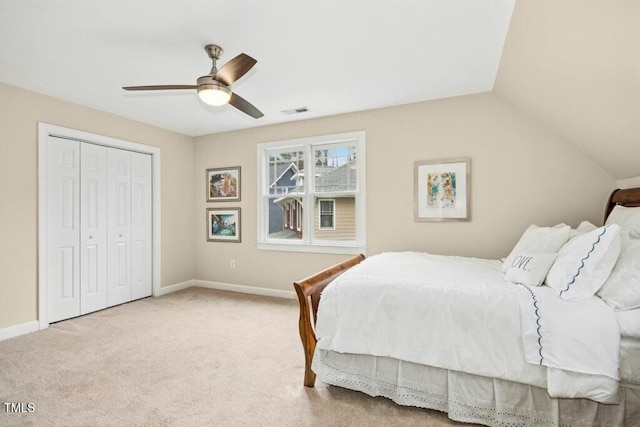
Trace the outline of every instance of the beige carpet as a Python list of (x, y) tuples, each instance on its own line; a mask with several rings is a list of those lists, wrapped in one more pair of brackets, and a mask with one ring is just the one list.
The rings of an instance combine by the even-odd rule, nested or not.
[[(127, 426), (131, 425), (160, 426), (408, 426), (445, 426), (458, 425), (439, 412), (399, 406), (384, 398), (372, 398), (360, 393), (318, 383), (311, 389), (303, 387), (303, 355), (297, 329), (297, 303), (293, 301), (197, 288), (193, 288), (160, 297), (145, 299), (51, 325), (48, 329), (0, 342), (0, 426)], [(8, 412), (5, 403), (23, 403), (24, 412)]]

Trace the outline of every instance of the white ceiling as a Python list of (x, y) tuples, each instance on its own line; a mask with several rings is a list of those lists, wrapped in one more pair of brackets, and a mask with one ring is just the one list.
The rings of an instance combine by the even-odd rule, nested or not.
[[(488, 91), (493, 89), (515, 0), (264, 0), (228, 1), (206, 0), (111, 0), (107, 1), (31, 0), (0, 0), (0, 82), (20, 87), (192, 136), (228, 131), (289, 121)], [(208, 73), (212, 65), (203, 48), (208, 43), (218, 43), (225, 50), (218, 67), (243, 51), (258, 60), (256, 66), (233, 86), (233, 90), (264, 112), (264, 117), (256, 120), (229, 106), (215, 108), (202, 105), (194, 91), (127, 93), (121, 86), (164, 84), (194, 84), (197, 77)], [(287, 116), (280, 111), (307, 106), (310, 112)]]

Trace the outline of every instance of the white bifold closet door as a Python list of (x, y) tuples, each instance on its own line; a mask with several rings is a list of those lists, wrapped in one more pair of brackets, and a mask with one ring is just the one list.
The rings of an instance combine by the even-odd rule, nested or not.
[(107, 173), (107, 147), (84, 143), (80, 145), (81, 150), (80, 199), (80, 314), (86, 314), (107, 307)]
[(151, 155), (54, 137), (50, 137), (48, 152), (48, 228), (49, 232), (48, 267), (48, 293), (49, 323), (152, 295), (151, 194)]
[(149, 155), (111, 148), (108, 153), (107, 191), (108, 219), (108, 305), (110, 306), (151, 295), (151, 159)]
[(132, 193), (131, 202), (131, 233), (132, 251), (131, 266), (131, 281), (132, 287), (131, 298), (135, 300), (152, 295), (152, 187), (152, 162), (151, 155), (131, 152), (131, 189)]
[(79, 177), (80, 151), (78, 142), (50, 137), (48, 142), (47, 173), (47, 204), (49, 208), (46, 214), (48, 225), (47, 273), (48, 293), (48, 309), (50, 322), (80, 315), (79, 222)]

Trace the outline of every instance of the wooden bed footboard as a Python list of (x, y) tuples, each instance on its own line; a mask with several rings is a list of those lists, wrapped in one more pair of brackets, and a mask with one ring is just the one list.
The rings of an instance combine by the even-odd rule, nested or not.
[(305, 364), (304, 385), (308, 387), (313, 387), (315, 382), (316, 375), (311, 369), (311, 365), (316, 345), (315, 326), (317, 318), (317, 312), (322, 290), (337, 277), (345, 271), (358, 264), (365, 259), (364, 255), (360, 254), (304, 279), (293, 283), (293, 285), (298, 297), (300, 307), (299, 324), (299, 330), (305, 357)]

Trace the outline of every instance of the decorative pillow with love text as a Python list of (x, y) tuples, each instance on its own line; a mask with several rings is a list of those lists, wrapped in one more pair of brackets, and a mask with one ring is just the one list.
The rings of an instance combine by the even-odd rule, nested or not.
[(535, 253), (531, 254), (523, 253), (518, 253), (513, 259), (505, 275), (505, 279), (512, 282), (532, 286), (540, 286), (544, 282), (547, 275), (557, 257), (557, 253)]
[(529, 226), (525, 231), (510, 253), (506, 258), (502, 266), (502, 272), (506, 273), (511, 266), (515, 257), (520, 254), (525, 253), (547, 253), (558, 252), (569, 239), (571, 230), (570, 226), (563, 224), (559, 224), (553, 227), (539, 227), (535, 225)]

